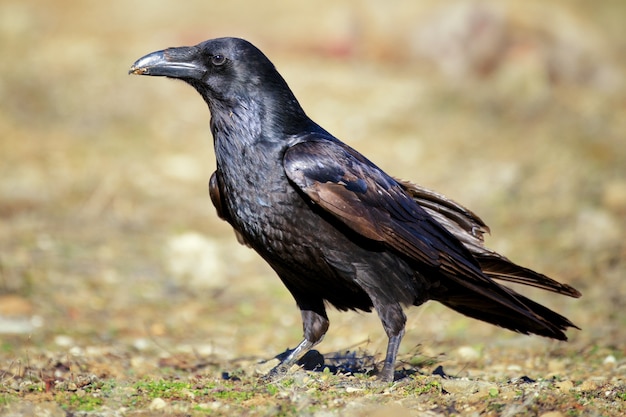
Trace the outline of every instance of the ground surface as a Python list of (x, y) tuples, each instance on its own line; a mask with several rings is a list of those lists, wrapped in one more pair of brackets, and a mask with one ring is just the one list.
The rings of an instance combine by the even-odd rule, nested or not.
[[(624, 3), (618, 0), (593, 4), (584, 1), (468, 3), (365, 2), (359, 6), (326, 1), (305, 3), (185, 2), (109, 1), (7, 1), (0, 3), (0, 263), (0, 413), (17, 416), (44, 415), (194, 415), (401, 415), (626, 415), (626, 242), (626, 95)], [(285, 379), (267, 384), (258, 378), (269, 366), (258, 364), (300, 341), (299, 312), (278, 279), (252, 252), (238, 245), (228, 226), (217, 219), (205, 188), (214, 165), (206, 106), (191, 88), (170, 80), (126, 76), (130, 64), (149, 51), (235, 34), (251, 40), (269, 54), (313, 118), (391, 173), (445, 193), (479, 213), (492, 229), (489, 245), (517, 261), (577, 287), (584, 295), (578, 301), (535, 291), (525, 292), (572, 319), (582, 330), (569, 332), (569, 344), (525, 337), (466, 319), (434, 303), (408, 310), (409, 321), (395, 385), (378, 385), (369, 375), (381, 359), (387, 341), (375, 315), (331, 312), (331, 330), (319, 348), (328, 365), (323, 373), (296, 370)]]

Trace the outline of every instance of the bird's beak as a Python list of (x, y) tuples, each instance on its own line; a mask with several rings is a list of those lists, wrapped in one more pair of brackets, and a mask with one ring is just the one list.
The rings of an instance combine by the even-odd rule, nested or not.
[(182, 79), (201, 79), (206, 71), (203, 65), (196, 61), (196, 49), (193, 47), (181, 47), (177, 48), (171, 48), (164, 50), (151, 53), (137, 60), (130, 68), (129, 74), (141, 75), (160, 76)]

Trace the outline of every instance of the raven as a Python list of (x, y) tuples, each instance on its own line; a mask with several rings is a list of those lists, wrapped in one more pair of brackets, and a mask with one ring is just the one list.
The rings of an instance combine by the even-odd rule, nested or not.
[(308, 351), (322, 340), (330, 325), (325, 308), (328, 303), (340, 310), (376, 310), (388, 338), (387, 351), (379, 379), (393, 382), (396, 357), (405, 329), (406, 318), (403, 307), (435, 300), (465, 315), (517, 332), (567, 340), (564, 331), (569, 327), (577, 328), (570, 320), (495, 281), (519, 283), (574, 297), (581, 295), (576, 289), (516, 264), (484, 246), (482, 235), (490, 230), (479, 217), (464, 207), (437, 193), (390, 176), (358, 152), (336, 138), (308, 117), (283, 78), (264, 54), (248, 41), (237, 38), (217, 38), (189, 47), (174, 47), (148, 54), (134, 63), (128, 73), (181, 79), (195, 88), (209, 106), (217, 167), (209, 182), (210, 196), (219, 216), (233, 227), (240, 242), (253, 248), (274, 270), (295, 299), (303, 321), (304, 339), (271, 371), (273, 376), (282, 375)]

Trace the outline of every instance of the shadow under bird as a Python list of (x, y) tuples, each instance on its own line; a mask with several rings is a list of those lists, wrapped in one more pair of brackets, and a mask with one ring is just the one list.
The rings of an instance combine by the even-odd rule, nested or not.
[(307, 352), (322, 340), (330, 325), (325, 308), (328, 303), (340, 310), (376, 310), (388, 338), (387, 352), (379, 379), (393, 381), (396, 357), (405, 329), (406, 318), (403, 307), (435, 300), (465, 315), (517, 332), (567, 340), (564, 330), (575, 326), (570, 320), (499, 283), (504, 281), (527, 285), (573, 297), (581, 296), (576, 289), (516, 264), (484, 246), (482, 235), (490, 230), (474, 213), (440, 194), (390, 176), (358, 152), (330, 134), (307, 116), (285, 81), (268, 58), (248, 41), (236, 38), (218, 38), (188, 47), (175, 47), (151, 53), (137, 60), (130, 69), (131, 74), (168, 77), (183, 80), (198, 91), (209, 107), (217, 168), (209, 182), (210, 196), (219, 216), (233, 227), (240, 242), (252, 247), (274, 270), (295, 299), (303, 320), (304, 339), (270, 373), (274, 376), (283, 374)]

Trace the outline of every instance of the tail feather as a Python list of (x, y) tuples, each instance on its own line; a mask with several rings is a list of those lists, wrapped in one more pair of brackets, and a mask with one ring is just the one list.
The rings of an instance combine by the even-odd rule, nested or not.
[(460, 240), (476, 259), (484, 273), (491, 278), (531, 286), (576, 298), (581, 296), (580, 292), (568, 285), (560, 283), (544, 275), (518, 265), (501, 255), (491, 250), (484, 245), (483, 233), (489, 233), (489, 228), (478, 216), (466, 208), (442, 195), (412, 183), (404, 181), (399, 181), (404, 190), (436, 220), (458, 239)]
[(505, 286), (498, 284), (495, 280), (521, 284), (577, 298), (581, 296), (580, 292), (568, 285), (560, 283), (546, 276), (516, 264), (485, 246), (483, 235), (489, 232), (487, 225), (474, 213), (442, 195), (411, 183), (403, 181), (398, 181), (405, 191), (437, 221), (462, 242), (477, 261), (485, 277), (485, 280), (473, 280), (466, 277), (451, 276), (439, 295), (434, 293), (434, 299), (462, 314), (517, 332), (525, 334), (531, 333), (560, 340), (568, 340), (564, 332), (568, 328), (579, 328), (563, 316)]
[(521, 266), (515, 264), (506, 258), (494, 253), (486, 252), (482, 254), (474, 254), (480, 265), (484, 273), (491, 278), (499, 280), (521, 284), (534, 287), (572, 297), (578, 298), (582, 295), (578, 290), (566, 284), (561, 283), (546, 276)]
[(510, 290), (515, 294), (515, 298), (527, 309), (527, 314), (521, 314), (517, 311), (510, 309), (495, 301), (477, 294), (466, 294), (455, 296), (449, 296), (444, 300), (438, 300), (444, 305), (464, 315), (502, 327), (523, 334), (534, 334), (559, 340), (568, 340), (564, 332), (568, 328), (579, 328), (570, 320), (546, 307)]

